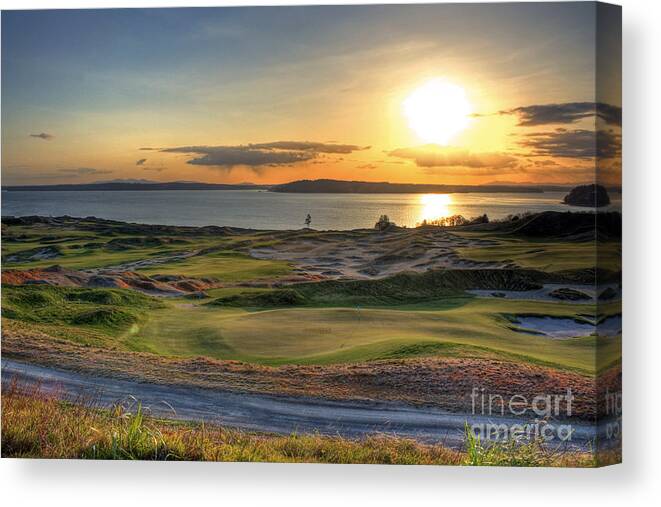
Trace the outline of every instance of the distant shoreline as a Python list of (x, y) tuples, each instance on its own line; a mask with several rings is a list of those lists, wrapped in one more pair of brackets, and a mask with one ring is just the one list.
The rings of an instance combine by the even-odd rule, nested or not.
[[(258, 190), (282, 193), (297, 193), (369, 194), (482, 193), (537, 193), (567, 191), (574, 185), (497, 185), (462, 185), (426, 184), (351, 181), (335, 180), (301, 180), (283, 184), (273, 185), (241, 184), (223, 184), (188, 182), (142, 183), (111, 182), (80, 184), (34, 185), (3, 186), (2, 191), (129, 191), (200, 190)], [(620, 187), (608, 187), (610, 192), (622, 192)]]
[(2, 191), (152, 191), (175, 190), (264, 190), (268, 189), (273, 185), (243, 185), (184, 182), (168, 182), (166, 183), (100, 183), (78, 184), (36, 185), (3, 186)]

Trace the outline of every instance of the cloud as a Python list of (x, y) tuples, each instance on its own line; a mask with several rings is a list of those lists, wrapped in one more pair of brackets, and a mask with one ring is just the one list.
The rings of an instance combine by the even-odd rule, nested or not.
[(543, 156), (584, 159), (590, 159), (595, 157), (604, 158), (612, 158), (621, 155), (621, 135), (615, 133), (611, 130), (600, 130), (596, 132), (591, 130), (578, 129), (574, 130), (556, 129), (555, 131), (526, 134), (518, 144), (531, 150), (533, 156)]
[(42, 132), (43, 133), (35, 134), (29, 134), (30, 137), (35, 138), (36, 138), (48, 141), (52, 140), (55, 136), (54, 135)]
[(498, 112), (502, 115), (516, 115), (519, 119), (518, 126), (534, 126), (554, 124), (571, 124), (586, 118), (593, 117), (597, 117), (608, 125), (621, 126), (622, 120), (622, 108), (604, 103), (581, 102), (524, 106)]
[(347, 154), (355, 151), (369, 149), (369, 147), (362, 147), (355, 145), (328, 143), (289, 141), (268, 142), (234, 146), (187, 146), (161, 149), (162, 152), (191, 154), (198, 156), (188, 160), (187, 164), (213, 166), (230, 169), (236, 166), (247, 166), (254, 169), (264, 166), (271, 167), (294, 164), (311, 160), (323, 154)]
[(137, 159), (136, 164), (138, 166), (142, 166), (147, 160), (146, 158), (142, 158), (138, 160)]
[(161, 148), (145, 147), (140, 147), (139, 150), (142, 151), (156, 151), (160, 149)]
[(81, 167), (77, 168), (70, 168), (58, 169), (57, 172), (64, 174), (68, 176), (81, 176), (94, 175), (109, 174), (113, 172), (110, 170), (102, 170), (93, 168), (85, 167)]
[(487, 168), (502, 169), (514, 167), (517, 163), (517, 159), (509, 155), (501, 153), (473, 153), (465, 150), (450, 148), (445, 148), (435, 145), (426, 145), (426, 146), (407, 148), (402, 148), (387, 152), (390, 156), (413, 160), (418, 167), (449, 167), (480, 168)]
[(366, 150), (371, 146), (362, 147), (355, 145), (331, 143), (309, 142), (285, 141), (279, 141), (278, 142), (251, 144), (247, 146), (252, 148), (268, 150), (281, 150), (304, 151), (310, 151), (318, 153), (341, 154), (348, 154), (355, 151)]
[(620, 107), (604, 103), (597, 103), (597, 117), (608, 125), (617, 126), (622, 127), (622, 108)]
[(188, 147), (170, 148), (161, 151), (172, 153), (182, 153), (199, 155), (199, 157), (190, 159), (187, 163), (193, 165), (201, 165), (225, 167), (229, 168), (240, 165), (251, 166), (282, 165), (310, 160), (316, 156), (315, 152), (285, 151), (277, 151), (254, 149), (247, 146), (190, 146)]
[(559, 165), (556, 161), (545, 159), (547, 160), (536, 160), (532, 162), (533, 165), (537, 167), (550, 167), (557, 166)]

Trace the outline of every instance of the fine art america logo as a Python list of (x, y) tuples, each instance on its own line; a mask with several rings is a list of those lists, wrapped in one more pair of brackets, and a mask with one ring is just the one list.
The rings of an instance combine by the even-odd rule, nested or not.
[[(485, 389), (473, 388), (470, 395), (472, 407), (472, 415), (477, 416), (485, 416), (485, 420), (476, 421), (471, 426), (471, 431), (483, 440), (490, 441), (524, 440), (531, 441), (542, 440), (546, 442), (556, 441), (565, 442), (571, 441), (573, 432), (571, 424), (559, 424), (552, 422), (557, 419), (569, 419), (572, 415), (572, 405), (575, 398), (570, 388), (563, 394), (545, 394), (537, 395), (531, 398), (519, 394), (508, 396), (486, 393)], [(490, 416), (510, 416), (518, 418), (534, 415), (534, 419), (528, 422), (497, 421), (486, 419)]]

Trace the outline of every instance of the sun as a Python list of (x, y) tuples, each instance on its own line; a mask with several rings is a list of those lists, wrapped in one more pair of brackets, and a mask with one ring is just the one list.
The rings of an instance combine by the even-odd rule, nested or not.
[(457, 134), (466, 128), (470, 122), (470, 117), (472, 110), (471, 105), (463, 88), (439, 78), (429, 81), (412, 92), (405, 100), (403, 104), (404, 113), (408, 120), (409, 126), (423, 142), (445, 145)]
[(452, 197), (448, 194), (424, 194), (420, 196), (420, 203), (422, 206), (420, 214), (420, 220), (431, 221), (446, 217), (450, 215), (450, 206), (452, 203)]

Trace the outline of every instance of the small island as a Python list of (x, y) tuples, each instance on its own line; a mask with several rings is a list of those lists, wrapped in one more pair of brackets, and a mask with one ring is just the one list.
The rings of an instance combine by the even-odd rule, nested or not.
[(591, 184), (574, 187), (563, 199), (563, 203), (568, 205), (586, 207), (602, 207), (610, 204), (610, 199), (606, 188), (597, 184)]

